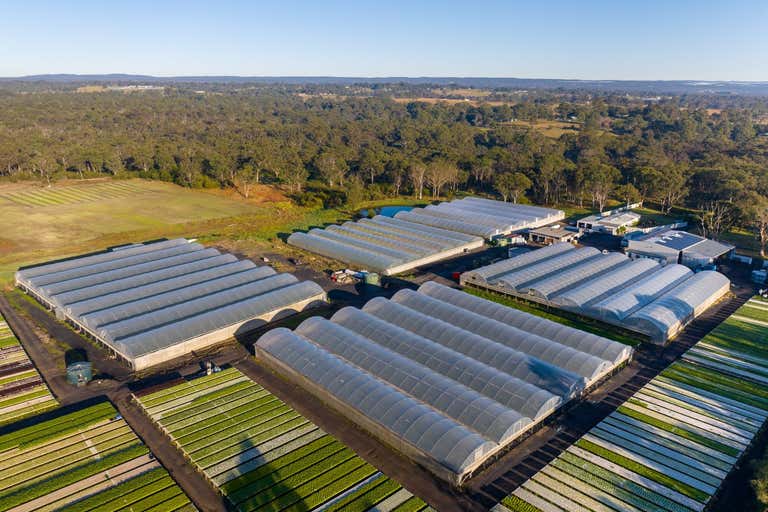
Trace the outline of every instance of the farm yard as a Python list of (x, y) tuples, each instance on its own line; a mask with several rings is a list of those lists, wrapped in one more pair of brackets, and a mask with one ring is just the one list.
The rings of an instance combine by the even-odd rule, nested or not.
[(58, 404), (16, 337), (0, 314), (0, 425), (19, 420), (25, 417), (55, 408)]
[(663, 511), (674, 512), (703, 511), (718, 491), (723, 481), (752, 443), (768, 417), (768, 350), (761, 341), (768, 337), (768, 324), (760, 320), (768, 303), (755, 298), (748, 302), (629, 399), (614, 412), (506, 498), (495, 508), (496, 512), (510, 510), (518, 512), (596, 510)]
[(414, 511), (428, 510), (427, 505), (360, 458), (352, 451), (235, 369), (230, 368), (217, 373), (193, 379), (136, 397), (147, 413), (205, 476), (238, 511), (301, 511), (319, 509), (330, 511)]
[(0, 435), (0, 511), (30, 512), (63, 511), (71, 512), (124, 511), (183, 512), (196, 510), (187, 497), (154, 458), (110, 403), (104, 402), (77, 410), (45, 417), (38, 421)]

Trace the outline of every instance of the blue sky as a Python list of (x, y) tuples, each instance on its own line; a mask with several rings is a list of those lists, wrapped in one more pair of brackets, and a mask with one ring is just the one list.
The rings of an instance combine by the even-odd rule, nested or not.
[(179, 75), (473, 76), (599, 79), (675, 79), (768, 81), (768, 0), (551, 0), (464, 2), (442, 1), (349, 1), (319, 0), (311, 2), (278, 1), (74, 0), (64, 1), (0, 0), (0, 77), (44, 73), (135, 73), (165, 76)]

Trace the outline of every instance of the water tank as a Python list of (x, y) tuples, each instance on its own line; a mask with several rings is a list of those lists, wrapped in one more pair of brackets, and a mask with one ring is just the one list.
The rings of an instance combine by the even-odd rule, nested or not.
[(67, 367), (67, 379), (70, 384), (77, 386), (83, 386), (92, 380), (92, 363), (87, 361), (70, 363)]

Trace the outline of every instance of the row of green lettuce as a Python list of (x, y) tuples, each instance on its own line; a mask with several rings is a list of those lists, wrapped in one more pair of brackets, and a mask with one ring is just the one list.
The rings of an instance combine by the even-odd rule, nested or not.
[(327, 434), (286, 404), (234, 368), (193, 379), (137, 398), (146, 412), (167, 434), (172, 441), (207, 479), (221, 492), (237, 511), (300, 511), (321, 508), (327, 511), (362, 512), (373, 509), (403, 512), (428, 510), (426, 504), (377, 470), (336, 439)]
[(497, 505), (497, 511), (535, 512), (540, 511), (620, 511), (699, 512), (704, 510), (727, 476), (762, 429), (768, 414), (768, 349), (764, 344), (768, 334), (768, 326), (761, 323), (762, 310), (754, 311), (757, 307), (767, 307), (751, 302), (740, 309), (634, 395), (615, 411)]

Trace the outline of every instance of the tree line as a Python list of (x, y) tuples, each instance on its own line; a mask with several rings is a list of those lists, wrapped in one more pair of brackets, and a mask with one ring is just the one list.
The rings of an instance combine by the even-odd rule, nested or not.
[[(515, 103), (437, 102), (397, 102), (386, 96), (314, 92), (305, 95), (279, 87), (239, 88), (218, 86), (215, 90), (196, 91), (170, 87), (160, 92), (131, 93), (111, 92), (89, 94), (66, 91), (5, 91), (0, 97), (0, 176), (7, 180), (34, 179), (49, 184), (58, 179), (100, 176), (135, 177), (168, 181), (187, 187), (232, 187), (248, 198), (258, 183), (279, 185), (302, 204), (333, 204), (408, 194), (427, 199), (450, 195), (462, 190), (490, 193), (509, 201), (529, 200), (541, 204), (589, 204), (602, 211), (610, 201), (653, 201), (668, 213), (675, 205), (695, 208), (702, 232), (716, 238), (735, 225), (753, 229), (763, 249), (768, 245), (768, 142), (764, 102), (751, 98), (732, 100), (725, 109), (708, 109), (701, 98), (631, 99), (621, 96), (538, 94)], [(517, 121), (564, 120), (579, 126), (554, 139)]]

